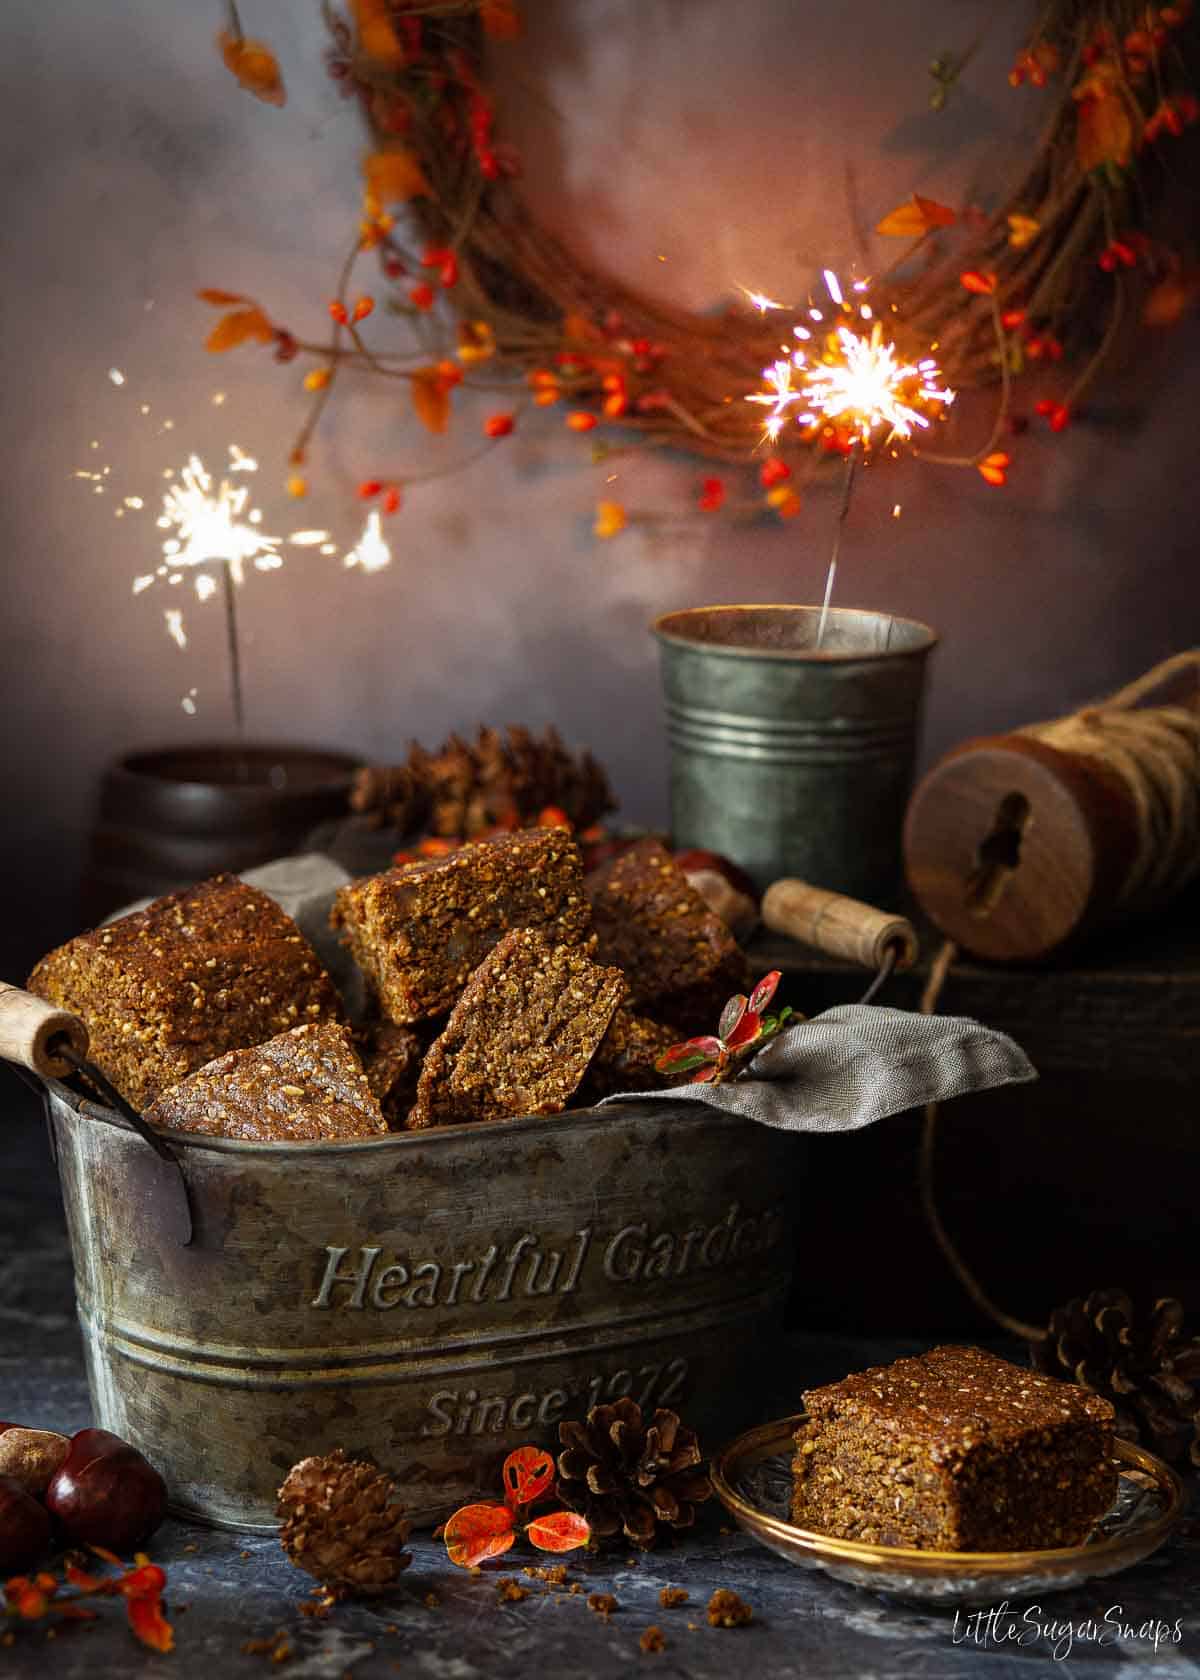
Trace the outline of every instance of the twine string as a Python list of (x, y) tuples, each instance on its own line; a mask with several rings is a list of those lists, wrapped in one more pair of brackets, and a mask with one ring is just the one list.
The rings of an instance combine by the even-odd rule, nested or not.
[[(1131, 915), (1159, 906), (1200, 875), (1200, 648), (1175, 655), (1103, 701), (1083, 708), (1063, 718), (1024, 728), (1016, 732), (1093, 762), (1106, 775), (1117, 778), (1126, 791), (1136, 819), (1137, 841), (1135, 856), (1118, 893), (1118, 908)], [(1003, 1330), (1028, 1342), (1041, 1341), (1047, 1329), (1022, 1321), (995, 1304), (963, 1260), (940, 1219), (934, 1188), (934, 1162), (939, 1103), (925, 1106), (918, 1166), (919, 1195), (927, 1224), (946, 1262), (973, 1303)], [(934, 1014), (959, 951), (953, 940), (945, 939), (934, 960), (919, 1005), (922, 1014)], [(1141, 704), (1187, 674), (1194, 678), (1192, 701), (1145, 708)], [(1005, 894), (1006, 878), (995, 892), (977, 896), (981, 916), (990, 915)]]

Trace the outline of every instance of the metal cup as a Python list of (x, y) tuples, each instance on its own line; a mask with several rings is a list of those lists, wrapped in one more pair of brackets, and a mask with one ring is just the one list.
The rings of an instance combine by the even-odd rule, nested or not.
[(670, 757), (671, 822), (675, 846), (706, 848), (726, 856), (746, 870), (760, 890), (784, 875), (875, 902), (889, 900), (900, 883), (900, 830), (912, 779), (928, 655), (939, 638), (925, 624), (875, 611), (832, 609), (821, 648), (816, 647), (819, 607), (793, 605), (727, 605), (692, 608), (663, 615), (651, 626), (659, 642)]

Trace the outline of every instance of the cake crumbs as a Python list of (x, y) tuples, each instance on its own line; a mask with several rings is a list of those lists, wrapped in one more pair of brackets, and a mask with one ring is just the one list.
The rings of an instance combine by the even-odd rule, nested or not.
[(245, 1641), (240, 1648), (244, 1654), (265, 1656), (272, 1664), (281, 1665), (290, 1660), (295, 1654), (288, 1632), (285, 1628), (278, 1628), (273, 1636)]
[(499, 1579), (497, 1583), (498, 1597), (502, 1603), (507, 1602), (515, 1603), (520, 1602), (530, 1596), (530, 1589), (519, 1583), (515, 1578), (506, 1576)]
[(679, 1587), (666, 1586), (659, 1592), (659, 1601), (661, 1606), (666, 1609), (678, 1607), (689, 1601), (690, 1596), (687, 1590)]
[(551, 1587), (566, 1585), (568, 1580), (568, 1568), (564, 1563), (549, 1567), (530, 1565), (523, 1566), (522, 1573), (533, 1579), (544, 1581)]
[(738, 1594), (729, 1589), (716, 1589), (707, 1604), (707, 1619), (710, 1626), (721, 1628), (733, 1628), (749, 1623), (753, 1614), (752, 1607), (742, 1600)]
[(605, 1593), (591, 1593), (587, 1599), (587, 1607), (607, 1621), (613, 1612), (619, 1608), (618, 1602), (613, 1595)]
[(640, 1637), (639, 1642), (640, 1649), (645, 1653), (657, 1653), (666, 1649), (667, 1641), (661, 1629), (655, 1625), (651, 1625), (644, 1630)]

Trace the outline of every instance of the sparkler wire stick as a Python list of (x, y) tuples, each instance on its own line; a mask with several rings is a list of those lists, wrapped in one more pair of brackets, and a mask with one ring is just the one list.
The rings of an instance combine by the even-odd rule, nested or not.
[(239, 740), (245, 740), (245, 723), (240, 648), (236, 608), (235, 580), (231, 561), (226, 557), (221, 564), (224, 589), (225, 621), (230, 677), (232, 703), (236, 730)]
[(862, 452), (862, 443), (856, 439), (846, 456), (841, 499), (837, 520), (831, 557), (828, 569), (824, 596), (815, 644), (818, 649), (822, 646), (831, 599), (835, 581), (843, 529), (846, 521), (856, 477), (857, 468)]

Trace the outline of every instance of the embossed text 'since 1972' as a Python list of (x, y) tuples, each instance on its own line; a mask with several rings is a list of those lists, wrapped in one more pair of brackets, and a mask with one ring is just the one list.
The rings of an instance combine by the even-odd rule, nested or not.
[[(400, 1306), (415, 1308), (505, 1302), (513, 1298), (572, 1294), (578, 1289), (593, 1239), (591, 1227), (583, 1227), (551, 1247), (530, 1230), (518, 1234), (507, 1247), (495, 1242), (475, 1257), (444, 1262), (430, 1259), (415, 1263), (391, 1259), (380, 1266), (383, 1245), (360, 1245), (352, 1255), (350, 1246), (326, 1245), (320, 1282), (310, 1303), (312, 1307), (387, 1310)], [(759, 1214), (746, 1214), (735, 1201), (715, 1225), (654, 1232), (647, 1221), (630, 1222), (602, 1243), (601, 1272), (607, 1281), (632, 1284), (684, 1276), (695, 1271), (720, 1269), (775, 1247), (783, 1231), (781, 1209), (771, 1206)]]

